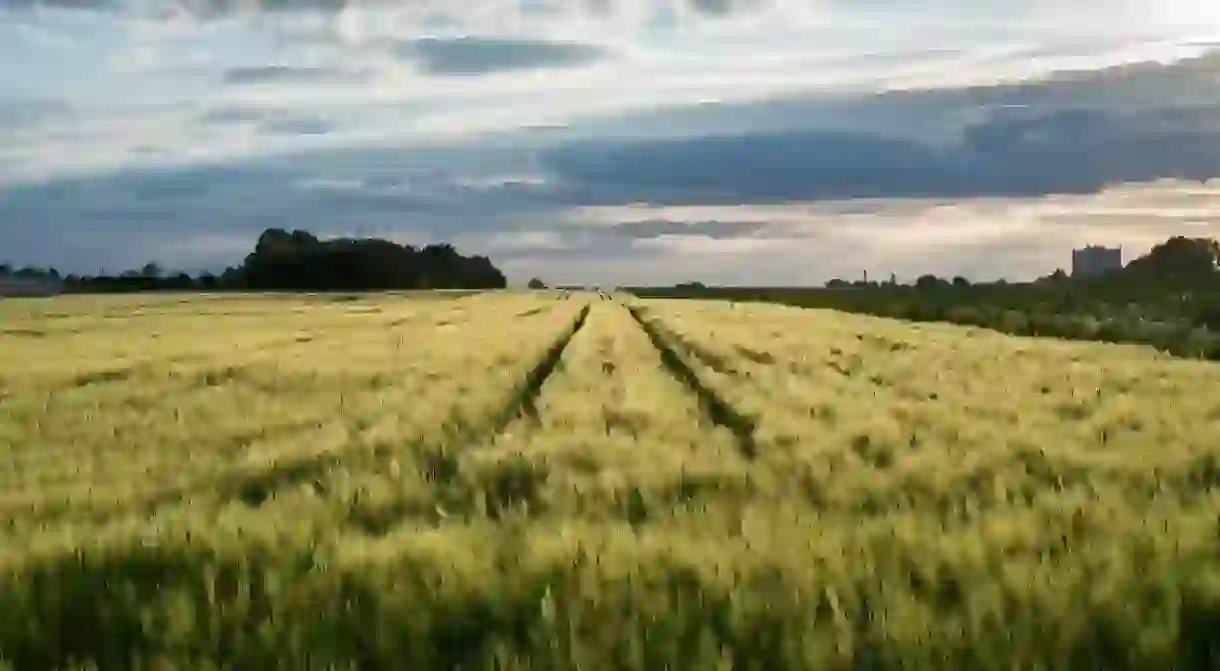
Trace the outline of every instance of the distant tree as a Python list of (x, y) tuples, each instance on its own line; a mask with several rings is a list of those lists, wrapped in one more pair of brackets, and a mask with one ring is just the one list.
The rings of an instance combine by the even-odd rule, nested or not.
[[(307, 231), (272, 228), (262, 232), (251, 252), (239, 266), (226, 268), (220, 276), (204, 272), (197, 280), (182, 272), (169, 276), (161, 266), (152, 262), (113, 277), (101, 269), (96, 277), (64, 277), (65, 289), (80, 292), (118, 292), (203, 289), (308, 290), (453, 289), (492, 289), (505, 287), (508, 283), (503, 273), (485, 256), (463, 256), (450, 244), (429, 245), (420, 250), (384, 240), (340, 238), (322, 241)], [(17, 271), (5, 264), (0, 271), (29, 279), (61, 279), (55, 268), (23, 268)]]
[(1133, 261), (1125, 268), (1126, 274), (1161, 280), (1178, 281), (1210, 280), (1215, 279), (1217, 266), (1220, 261), (1220, 242), (1206, 238), (1189, 238), (1181, 236), (1176, 236), (1152, 248), (1149, 253)]
[(934, 275), (926, 274), (919, 277), (916, 281), (915, 286), (921, 290), (931, 290), (940, 287), (944, 282)]
[(1196, 313), (1194, 321), (1196, 325), (1204, 327), (1212, 331), (1220, 333), (1220, 300), (1201, 306)]
[(298, 229), (294, 229), (291, 235), (291, 242), (294, 246), (296, 250), (308, 250), (320, 245), (320, 241), (310, 232)]
[(244, 273), (242, 269), (235, 267), (227, 267), (221, 274), (218, 279), (218, 286), (227, 289), (236, 289), (245, 288), (248, 284)]
[(483, 256), (464, 257), (448, 244), (429, 245), (418, 251), (408, 245), (400, 245), (386, 240), (340, 238), (322, 241), (305, 231), (296, 230), (290, 233), (281, 229), (268, 229), (259, 238), (254, 250), (232, 276), (221, 276), (222, 285), (257, 289), (304, 290), (453, 289), (479, 289), (502, 288), (508, 283), (502, 272)]
[(852, 285), (849, 282), (840, 278), (834, 278), (826, 283), (826, 287), (834, 289), (848, 287)]
[(12, 267), (9, 263), (0, 264), (0, 275), (11, 275), (13, 271)]
[(1052, 273), (1044, 276), (1039, 277), (1032, 282), (1032, 286), (1043, 287), (1065, 287), (1070, 286), (1072, 279), (1061, 267)]
[(254, 254), (264, 256), (280, 253), (295, 253), (302, 246), (308, 242), (309, 234), (299, 231), (291, 233), (281, 228), (272, 228), (264, 231), (259, 237), (256, 243)]
[(547, 288), (546, 284), (538, 278), (532, 278), (528, 283), (528, 288), (534, 290), (542, 290)]
[(970, 287), (970, 282), (965, 278), (961, 276), (955, 276), (952, 280), (952, 286), (959, 288), (966, 288)]

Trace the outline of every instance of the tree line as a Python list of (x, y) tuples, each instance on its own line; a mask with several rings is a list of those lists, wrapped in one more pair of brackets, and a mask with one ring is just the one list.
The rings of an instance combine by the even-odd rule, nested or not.
[(169, 274), (155, 262), (115, 275), (62, 275), (54, 268), (15, 268), (0, 264), (0, 274), (27, 280), (59, 283), (65, 292), (133, 292), (166, 290), (355, 291), (430, 289), (498, 289), (507, 286), (506, 276), (485, 256), (464, 256), (448, 243), (432, 244), (419, 248), (374, 238), (341, 238), (322, 240), (307, 231), (272, 228), (264, 231), (242, 263), (217, 274), (206, 272), (193, 276), (186, 273)]
[(1061, 269), (1031, 282), (971, 282), (961, 277), (948, 279), (925, 273), (912, 284), (900, 284), (892, 277), (884, 281), (833, 279), (823, 287), (728, 288), (706, 286), (698, 282), (685, 282), (672, 287), (636, 288), (631, 291), (643, 297), (710, 298), (738, 301), (761, 301), (804, 307), (831, 309), (915, 321), (941, 321), (989, 328), (1018, 335), (1049, 336), (1058, 338), (1147, 344), (1176, 355), (1220, 360), (1220, 244), (1210, 238), (1172, 237), (1116, 271), (1093, 278), (1073, 278)]

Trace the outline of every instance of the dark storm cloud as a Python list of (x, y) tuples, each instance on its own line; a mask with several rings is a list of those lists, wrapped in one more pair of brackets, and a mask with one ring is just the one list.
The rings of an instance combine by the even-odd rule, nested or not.
[(747, 11), (759, 9), (769, 4), (771, 0), (689, 0), (689, 6), (697, 12), (704, 15), (722, 17), (743, 11)]
[(621, 143), (599, 140), (576, 143), (548, 153), (545, 160), (565, 181), (576, 182), (610, 194), (609, 186), (627, 190), (631, 195), (627, 202), (707, 203), (773, 202), (806, 198), (851, 196), (918, 195), (942, 184), (955, 184), (956, 171), (942, 161), (930, 150), (914, 142), (888, 140), (875, 134), (798, 132)]
[[(184, 242), (201, 233), (249, 242), (268, 225), (371, 234), (399, 231), (441, 240), (463, 235), (474, 241), (528, 225), (540, 230), (559, 227), (570, 206), (639, 203), (741, 204), (825, 198), (932, 196), (946, 198), (1095, 191), (1106, 184), (1174, 176), (1199, 179), (1220, 175), (1220, 93), (1213, 84), (1218, 70), (1215, 57), (1173, 66), (1135, 66), (1089, 76), (1073, 75), (1042, 83), (902, 93), (834, 100), (808, 98), (665, 110), (610, 119), (579, 121), (552, 134), (522, 133), (482, 138), (446, 148), (402, 147), (320, 150), (211, 166), (122, 172), (99, 177), (62, 179), (0, 189), (0, 248), (16, 262), (98, 265), (142, 264), (167, 242)], [(613, 225), (591, 233), (564, 233), (557, 248), (490, 247), (494, 258), (533, 259), (633, 258), (669, 253), (651, 240), (662, 236), (765, 237), (768, 231), (753, 214), (751, 222), (657, 220)], [(208, 123), (254, 123), (266, 132), (324, 131), (326, 123), (307, 116), (233, 106), (212, 111), (202, 119)], [(537, 152), (553, 183), (512, 187), (514, 179), (540, 167), (533, 160)], [(238, 262), (243, 246), (215, 251), (187, 248), (198, 260)]]
[(273, 119), (260, 124), (259, 131), (264, 134), (271, 135), (324, 135), (330, 133), (333, 126), (325, 119), (302, 117), (293, 118)]
[[(647, 201), (662, 203), (740, 203), (842, 198), (1017, 196), (1092, 192), (1114, 183), (1171, 178), (1201, 180), (1220, 175), (1220, 96), (1212, 82), (1220, 73), (1220, 61), (1214, 56), (1174, 66), (1152, 65), (1131, 66), (1089, 75), (1072, 74), (1044, 83), (888, 94), (847, 101), (778, 101), (693, 110), (686, 115), (687, 137), (623, 140), (596, 137), (574, 141), (544, 153), (542, 162), (576, 193), (600, 203)], [(661, 112), (650, 122), (667, 126), (681, 114)], [(646, 114), (620, 125), (650, 124)]]
[(350, 78), (357, 75), (331, 68), (319, 67), (307, 67), (276, 65), (267, 66), (237, 67), (228, 69), (223, 74), (223, 82), (230, 84), (257, 84), (282, 81), (311, 81)]
[(481, 75), (506, 71), (570, 67), (588, 64), (606, 56), (606, 52), (598, 47), (581, 43), (515, 39), (463, 37), (459, 38), (425, 38), (411, 41), (400, 46), (398, 52), (401, 57), (417, 62), (425, 72), (435, 75)]
[[(271, 226), (304, 228), (319, 233), (382, 234), (386, 232), (414, 233), (432, 239), (493, 233), (513, 225), (515, 216), (541, 218), (556, 211), (537, 190), (471, 188), (462, 182), (481, 166), (494, 171), (513, 156), (486, 146), (473, 145), (454, 149), (384, 149), (317, 151), (283, 157), (215, 165), (126, 171), (103, 176), (66, 178), (40, 183), (0, 186), (0, 221), (15, 223), (0, 227), (0, 249), (16, 260), (91, 268), (99, 261), (108, 267), (141, 263), (167, 242), (180, 245), (198, 235), (253, 241), (261, 230)], [(195, 256), (202, 263), (237, 262), (230, 248), (218, 257), (201, 249)], [(107, 241), (83, 252), (84, 245), (101, 237)]]
[(720, 15), (726, 14), (732, 11), (734, 4), (733, 0), (691, 0), (690, 3), (692, 7), (698, 11), (705, 13)]

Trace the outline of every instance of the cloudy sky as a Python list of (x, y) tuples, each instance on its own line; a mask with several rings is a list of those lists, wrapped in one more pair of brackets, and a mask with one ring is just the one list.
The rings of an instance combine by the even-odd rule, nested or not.
[(983, 279), (1033, 277), (1069, 264), (1071, 247), (1087, 243), (1123, 244), (1129, 257), (1172, 235), (1220, 235), (1220, 129), (1220, 33), (1220, 3), (1189, 0), (382, 0), (0, 0), (0, 262), (54, 266), (69, 272), (115, 271), (151, 260), (192, 271), (237, 263), (266, 227), (305, 228), (321, 235), (373, 235), (408, 242), (451, 241), (463, 251), (487, 254), (518, 283), (536, 275), (550, 282), (804, 284), (869, 273), (910, 278), (925, 272)]

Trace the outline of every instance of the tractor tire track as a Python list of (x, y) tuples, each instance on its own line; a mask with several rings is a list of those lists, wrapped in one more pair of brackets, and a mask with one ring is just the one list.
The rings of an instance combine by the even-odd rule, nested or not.
[[(124, 515), (134, 514), (150, 516), (177, 505), (231, 501), (240, 501), (251, 507), (263, 506), (279, 492), (295, 487), (310, 486), (321, 495), (326, 493), (325, 473), (362, 448), (361, 441), (383, 418), (394, 412), (388, 408), (383, 415), (356, 417), (345, 427), (349, 434), (341, 445), (311, 453), (291, 455), (266, 467), (258, 468), (235, 464), (169, 487), (105, 505), (83, 509), (75, 507), (68, 501), (41, 501), (28, 508), (12, 500), (5, 507), (22, 526), (43, 525), (69, 517), (76, 522), (106, 523)], [(591, 306), (585, 305), (569, 327), (563, 331), (512, 391), (488, 421), (446, 437), (444, 445), (412, 445), (415, 451), (446, 452), (450, 445), (471, 445), (502, 432), (518, 416), (537, 417), (535, 404), (543, 386), (557, 366), (564, 350), (584, 325)], [(365, 444), (371, 468), (388, 462), (402, 450)], [(323, 429), (310, 428), (299, 432), (287, 431), (285, 437), (300, 435), (303, 439)]]
[[(233, 478), (232, 474), (226, 474), (230, 481), (202, 482), (191, 490), (215, 491), (218, 499), (238, 499), (251, 506), (261, 506), (278, 492), (310, 482), (319, 493), (324, 493), (325, 486), (319, 477), (353, 453), (361, 438), (377, 424), (382, 417), (366, 417), (355, 422), (363, 427), (355, 427), (345, 445), (337, 449), (287, 461), (272, 467)], [(447, 442), (469, 444), (499, 433), (519, 414), (535, 412), (533, 405), (545, 381), (553, 371), (567, 345), (583, 325), (590, 309), (586, 304), (569, 328), (562, 332), (538, 363), (525, 375), (522, 383), (510, 393), (500, 411), (493, 416), (489, 429), (471, 428), (447, 437)], [(398, 451), (375, 445), (368, 454), (373, 467), (391, 460)], [(156, 502), (157, 508), (175, 503), (186, 497), (176, 496)], [(418, 450), (441, 447), (422, 444), (413, 447)]]
[[(324, 493), (325, 485), (319, 478), (354, 452), (362, 437), (380, 421), (380, 416), (357, 419), (349, 430), (353, 433), (342, 447), (297, 459), (291, 459), (272, 467), (233, 478), (232, 474), (225, 474), (229, 481), (203, 482), (190, 490), (214, 491), (219, 499), (238, 499), (251, 506), (260, 506), (280, 491), (310, 483), (320, 493)], [(561, 333), (539, 361), (526, 373), (521, 384), (512, 390), (498, 412), (494, 414), (489, 423), (482, 423), (447, 437), (446, 441), (461, 445), (475, 443), (486, 437), (500, 433), (518, 415), (536, 415), (535, 403), (543, 384), (553, 371), (566, 347), (587, 319), (589, 308), (587, 304), (580, 312), (570, 327)], [(369, 452), (370, 466), (375, 467), (392, 459), (398, 451), (375, 445)], [(185, 496), (172, 496), (156, 502), (154, 507), (159, 508), (181, 501)], [(440, 447), (422, 444), (413, 446), (417, 451)]]
[(591, 305), (586, 304), (581, 310), (573, 324), (555, 341), (535, 367), (531, 369), (502, 411), (497, 416), (491, 434), (501, 434), (517, 416), (524, 415), (536, 421), (538, 415), (536, 405), (543, 386), (558, 365), (564, 352), (572, 340), (585, 324), (591, 309)]
[(644, 318), (637, 307), (629, 305), (628, 310), (656, 348), (667, 371), (685, 386), (697, 398), (702, 409), (713, 423), (730, 431), (735, 438), (740, 452), (748, 460), (754, 460), (758, 454), (758, 448), (754, 436), (755, 426), (754, 421), (740, 413), (718, 394), (700, 380), (698, 374), (685, 362), (680, 354), (671, 346), (666, 337), (657, 327)]

